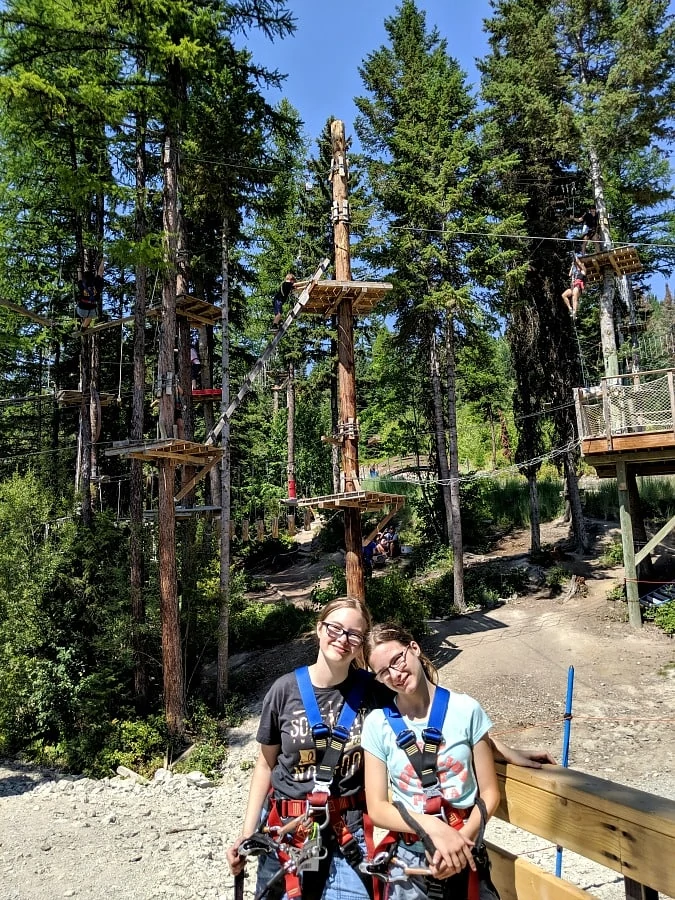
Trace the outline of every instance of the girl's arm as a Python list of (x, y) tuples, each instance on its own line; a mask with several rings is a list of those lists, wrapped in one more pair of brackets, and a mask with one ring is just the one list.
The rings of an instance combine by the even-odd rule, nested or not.
[(257, 761), (252, 775), (246, 811), (240, 837), (235, 842), (227, 851), (227, 858), (232, 874), (236, 875), (243, 869), (246, 863), (246, 858), (239, 856), (238, 847), (242, 840), (256, 832), (258, 828), (263, 807), (271, 786), (272, 772), (276, 764), (280, 749), (280, 745), (261, 745)]
[[(493, 815), (499, 805), (500, 795), (491, 744), (489, 736), (486, 735), (473, 746), (473, 760), (479, 794), (486, 806), (488, 819)], [(476, 805), (460, 831), (471, 841), (475, 841), (480, 829), (481, 821), (480, 811)]]
[[(471, 854), (472, 840), (447, 824), (438, 817), (417, 813), (411, 810), (411, 817), (420, 824), (432, 840), (436, 849), (432, 862), (432, 868), (441, 867), (440, 877), (448, 877), (462, 870), (467, 864), (475, 869), (475, 863)], [(412, 833), (410, 828), (389, 800), (387, 767), (384, 762), (369, 752), (365, 750), (365, 786), (368, 815), (376, 826), (397, 832)]]
[(513, 748), (503, 743), (490, 734), (489, 739), (491, 741), (493, 753), (507, 763), (524, 767), (541, 768), (542, 763), (546, 763), (555, 764), (555, 760), (548, 751), (539, 749), (533, 750), (521, 750)]

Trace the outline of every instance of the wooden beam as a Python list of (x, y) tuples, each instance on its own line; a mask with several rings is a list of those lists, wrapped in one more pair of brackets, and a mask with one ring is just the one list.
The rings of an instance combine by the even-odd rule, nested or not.
[(555, 766), (545, 766), (541, 771), (496, 763), (502, 798), (497, 815), (513, 824), (554, 843), (584, 856), (669, 896), (675, 896), (675, 866), (671, 863), (675, 856), (675, 801), (633, 789), (573, 770)]
[(116, 327), (134, 321), (134, 316), (132, 315), (120, 319), (98, 323), (92, 326), (88, 326), (86, 330), (88, 332), (98, 332)]
[(367, 546), (374, 538), (398, 512), (399, 507), (392, 509), (382, 518), (371, 532), (363, 541), (363, 547)]
[(178, 502), (190, 492), (196, 483), (203, 479), (214, 467), (221, 459), (221, 454), (216, 454), (213, 459), (212, 459), (203, 466), (198, 473), (183, 486), (178, 494), (174, 497), (174, 501)]
[(638, 566), (646, 557), (675, 527), (675, 515), (647, 542), (648, 543), (635, 554), (635, 565)]
[(487, 841), (492, 868), (491, 876), (502, 900), (582, 900), (592, 898), (593, 895), (578, 887), (545, 871), (525, 858), (517, 856)]
[(38, 323), (47, 327), (51, 327), (55, 324), (53, 320), (43, 317), (12, 302), (2, 298), (0, 298), (0, 305), (9, 309)]
[(617, 464), (617, 487), (619, 496), (620, 516), (625, 579), (629, 618), (630, 624), (635, 627), (642, 627), (642, 616), (639, 600), (632, 520), (628, 488), (626, 463), (622, 461)]

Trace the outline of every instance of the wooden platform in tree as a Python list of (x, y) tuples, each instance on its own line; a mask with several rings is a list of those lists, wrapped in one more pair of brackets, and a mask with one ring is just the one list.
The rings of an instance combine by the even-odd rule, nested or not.
[(311, 507), (321, 509), (358, 508), (363, 511), (379, 511), (385, 508), (393, 508), (398, 509), (405, 505), (406, 496), (373, 491), (361, 490), (351, 492), (341, 493), (309, 498), (302, 498), (298, 500), (297, 507)]
[[(78, 390), (71, 390), (65, 389), (57, 391), (56, 395), (56, 399), (59, 406), (80, 406), (82, 401), (82, 391)], [(117, 403), (117, 395), (100, 391), (99, 396), (101, 406), (109, 406)]]
[(114, 328), (134, 321), (134, 316), (130, 315), (119, 319), (115, 319), (107, 321), (100, 321), (93, 325), (88, 326), (84, 331), (91, 332), (98, 332)]
[(637, 251), (634, 247), (624, 246), (605, 251), (579, 257), (586, 270), (586, 284), (591, 285), (603, 281), (605, 269), (611, 268), (617, 276), (630, 275), (643, 270)]
[[(324, 280), (316, 283), (310, 291), (309, 298), (304, 307), (304, 313), (311, 315), (317, 315), (327, 318), (333, 314), (342, 300), (350, 298), (353, 304), (353, 311), (355, 315), (368, 315), (393, 287), (390, 283), (362, 281), (336, 281)], [(303, 281), (295, 284), (295, 290), (301, 289), (306, 285)]]
[(210, 389), (192, 389), (191, 394), (194, 402), (200, 402), (206, 400), (211, 400), (220, 399), (222, 395), (222, 389), (218, 388), (212, 388)]
[(221, 448), (175, 438), (137, 443), (125, 442), (115, 442), (112, 448), (105, 451), (105, 456), (127, 456), (150, 463), (155, 460), (168, 459), (180, 465), (186, 465), (199, 466), (221, 458), (223, 452)]
[(195, 442), (173, 438), (132, 444), (126, 441), (114, 443), (112, 448), (105, 451), (105, 456), (127, 456), (152, 464), (158, 464), (165, 459), (177, 465), (187, 465), (197, 468), (197, 473), (181, 489), (174, 499), (178, 501), (187, 495), (194, 487), (222, 458), (223, 452), (221, 448)]
[[(175, 506), (175, 515), (177, 520), (188, 520), (194, 516), (201, 517), (210, 517), (219, 518), (221, 513), (221, 508), (216, 506), (203, 506), (185, 507)], [(156, 509), (144, 510), (144, 519), (152, 521), (157, 519), (158, 513)]]
[[(215, 325), (220, 323), (222, 318), (221, 308), (193, 296), (181, 293), (176, 295), (176, 315), (187, 319), (191, 324), (200, 325)], [(147, 313), (149, 317), (160, 316), (163, 308), (159, 305), (148, 308)]]

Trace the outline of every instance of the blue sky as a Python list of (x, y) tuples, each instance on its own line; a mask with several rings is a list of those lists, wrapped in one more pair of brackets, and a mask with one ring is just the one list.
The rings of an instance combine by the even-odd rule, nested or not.
[[(280, 99), (284, 94), (298, 111), (305, 124), (306, 133), (313, 141), (319, 134), (327, 118), (331, 115), (344, 120), (348, 134), (353, 134), (353, 123), (357, 112), (352, 99), (363, 91), (358, 69), (365, 57), (386, 42), (384, 19), (393, 14), (398, 4), (392, 0), (340, 0), (339, 4), (325, 0), (287, 0), (296, 20), (297, 30), (292, 38), (272, 43), (257, 33), (249, 35), (245, 43), (252, 51), (256, 60), (270, 68), (288, 74), (283, 90), (271, 92), (270, 99)], [(478, 80), (474, 59), (486, 50), (486, 41), (482, 29), (482, 20), (489, 15), (489, 0), (418, 0), (418, 7), (427, 13), (427, 27), (436, 26), (447, 41), (449, 53), (458, 60), (474, 85)]]
[[(353, 126), (357, 111), (352, 99), (364, 91), (358, 70), (364, 59), (388, 40), (383, 21), (396, 12), (398, 0), (341, 0), (337, 3), (326, 0), (288, 0), (287, 5), (293, 12), (297, 27), (293, 38), (272, 42), (254, 31), (244, 41), (258, 63), (287, 75), (283, 88), (269, 92), (270, 101), (277, 102), (285, 95), (299, 112), (312, 145), (330, 115), (344, 120), (347, 134), (356, 139)], [(417, 0), (418, 7), (426, 12), (427, 28), (436, 27), (447, 43), (449, 54), (459, 61), (471, 84), (477, 86), (480, 80), (474, 61), (488, 51), (482, 20), (490, 16), (489, 0)], [(652, 287), (658, 297), (662, 296), (665, 280), (660, 276), (653, 276)], [(675, 15), (675, 0), (670, 0), (669, 11)]]

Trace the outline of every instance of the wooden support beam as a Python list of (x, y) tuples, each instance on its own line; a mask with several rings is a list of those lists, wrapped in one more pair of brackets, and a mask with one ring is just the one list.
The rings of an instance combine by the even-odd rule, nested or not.
[(88, 326), (86, 330), (89, 332), (99, 332), (123, 325), (134, 321), (134, 315), (129, 316), (114, 320), (101, 322), (97, 324)]
[(2, 298), (0, 298), (0, 306), (7, 308), (38, 323), (47, 327), (51, 327), (55, 324), (53, 320), (43, 317), (12, 302)]
[(196, 483), (203, 479), (214, 467), (220, 460), (222, 458), (220, 454), (217, 454), (201, 468), (199, 472), (183, 486), (178, 494), (174, 498), (175, 502), (178, 502), (190, 492)]
[(492, 868), (491, 876), (502, 900), (589, 900), (593, 895), (578, 887), (543, 870), (525, 858), (517, 856), (487, 841)]
[(374, 538), (387, 524), (396, 514), (398, 511), (399, 507), (392, 509), (379, 521), (377, 525), (366, 537), (363, 541), (363, 547), (366, 547)]
[(639, 600), (632, 520), (629, 498), (626, 463), (622, 461), (617, 464), (617, 488), (619, 496), (622, 541), (629, 619), (630, 624), (636, 627), (642, 627), (642, 618)]
[(635, 565), (638, 566), (651, 552), (675, 527), (675, 515), (648, 541), (648, 543), (635, 554)]
[(334, 437), (325, 435), (321, 435), (321, 441), (324, 443), (328, 443), (339, 446), (342, 444), (344, 439), (341, 437)]

